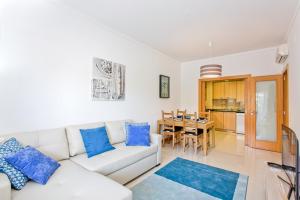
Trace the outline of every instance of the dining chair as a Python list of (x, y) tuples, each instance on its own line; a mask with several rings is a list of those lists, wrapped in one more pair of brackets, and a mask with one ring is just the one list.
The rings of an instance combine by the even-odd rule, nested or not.
[(194, 148), (195, 153), (196, 153), (198, 148), (202, 146), (202, 136), (203, 131), (198, 129), (197, 113), (196, 112), (192, 114), (187, 114), (184, 116), (183, 123), (183, 145), (183, 151), (185, 151), (186, 146), (189, 145), (190, 140), (192, 141)]
[(176, 113), (176, 117), (177, 119), (181, 119), (182, 121), (183, 117), (184, 115), (185, 117), (186, 112), (186, 108), (185, 110), (181, 110), (177, 109)]
[(199, 116), (197, 117), (202, 118), (206, 118), (209, 122), (211, 119), (211, 115), (210, 111), (206, 112), (199, 112)]
[[(202, 117), (200, 118), (205, 118), (209, 121), (211, 121), (211, 112), (209, 111), (207, 112), (199, 112), (199, 118)], [(213, 141), (213, 137), (215, 136), (211, 134), (213, 134), (211, 129), (209, 129), (207, 130), (208, 138), (207, 142), (208, 146), (212, 146), (210, 145), (211, 143), (211, 137)]]
[(167, 113), (169, 112), (166, 112), (162, 111), (162, 121), (163, 119), (162, 128), (162, 132), (161, 132), (163, 139), (162, 141), (164, 146), (165, 142), (165, 139), (171, 137), (172, 139), (172, 146), (174, 149), (175, 144), (179, 142), (180, 142), (180, 136), (181, 130), (180, 130), (175, 127), (174, 112), (174, 111)]

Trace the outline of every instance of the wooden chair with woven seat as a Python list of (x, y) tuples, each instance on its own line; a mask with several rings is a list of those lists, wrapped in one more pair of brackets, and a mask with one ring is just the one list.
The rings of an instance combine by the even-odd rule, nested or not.
[[(184, 134), (183, 143), (183, 150), (184, 152), (187, 145), (188, 145), (191, 139), (194, 147), (195, 154), (196, 153), (198, 148), (202, 146), (202, 131), (198, 129), (197, 113), (196, 112), (192, 114), (186, 114), (183, 120), (183, 130)], [(188, 143), (187, 142), (188, 139)]]
[(186, 114), (186, 108), (185, 110), (181, 110), (177, 109), (176, 113), (176, 117), (177, 119), (181, 119), (181, 121)]
[(211, 119), (211, 115), (210, 111), (206, 112), (199, 112), (199, 116), (197, 117), (202, 118), (206, 118), (209, 122)]
[[(185, 110), (187, 109), (181, 110), (177, 109), (176, 114), (176, 120), (184, 121), (183, 120), (184, 116), (185, 116), (187, 111)], [(183, 143), (184, 136), (184, 132), (182, 127), (182, 131), (180, 133), (180, 143)]]
[[(211, 115), (210, 111), (206, 112), (199, 112), (199, 118), (206, 118), (209, 122), (211, 119)], [(214, 143), (215, 138), (213, 137), (215, 137), (212, 133), (211, 129), (208, 129), (208, 133), (207, 131), (208, 137), (208, 141), (207, 139), (208, 146), (212, 146), (210, 145), (211, 143), (211, 138), (213, 141), (213, 147), (214, 145), (215, 141)]]
[(180, 142), (180, 136), (181, 130), (177, 130), (175, 126), (174, 113), (173, 111), (168, 113), (163, 111), (162, 112), (162, 118), (163, 122), (162, 127), (162, 132), (161, 132), (163, 139), (162, 141), (164, 146), (165, 142), (165, 139), (169, 137), (173, 138), (172, 139), (172, 145), (174, 149), (175, 144), (179, 142)]

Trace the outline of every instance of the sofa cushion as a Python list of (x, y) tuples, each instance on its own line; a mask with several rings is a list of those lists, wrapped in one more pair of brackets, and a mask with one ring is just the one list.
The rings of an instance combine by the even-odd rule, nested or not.
[(19, 151), (16, 153), (5, 156), (5, 160), (9, 163), (15, 168), (19, 170), (29, 178), (34, 181), (41, 184), (45, 185), (54, 172), (55, 172), (60, 165), (58, 162), (47, 156), (43, 154), (39, 151), (32, 147), (28, 146), (23, 149)]
[(72, 161), (80, 165), (90, 171), (96, 172), (100, 173), (104, 175), (108, 175), (116, 171), (132, 164), (140, 160), (157, 152), (158, 148), (158, 144), (152, 144), (148, 147), (136, 146), (127, 146), (126, 147), (124, 143), (120, 143), (113, 146), (117, 149), (110, 151), (95, 156), (91, 158), (87, 158), (86, 154), (82, 154), (71, 158)]
[(70, 126), (66, 128), (67, 136), (69, 144), (69, 147), (70, 155), (73, 156), (84, 153), (86, 152), (82, 138), (80, 133), (80, 129), (88, 129), (101, 127), (105, 126), (104, 122), (96, 122), (98, 123), (93, 123), (78, 125)]
[(107, 135), (106, 128), (104, 127), (99, 127), (101, 128), (87, 129), (80, 129), (81, 134), (84, 144), (86, 152), (89, 158), (102, 153), (115, 149), (110, 143)]
[(28, 182), (26, 186), (20, 191), (12, 190), (12, 200), (22, 200), (26, 199), (35, 200), (86, 200), (88, 199), (93, 200), (99, 199), (98, 200), (104, 199), (115, 200), (132, 200), (132, 194), (130, 190), (114, 181), (102, 175), (96, 173), (90, 172), (86, 170), (69, 160), (65, 160), (60, 162), (61, 166), (51, 178), (46, 185), (40, 185), (34, 182)]
[(126, 140), (125, 144), (128, 146), (150, 146), (150, 125), (142, 125), (138, 126), (134, 125), (128, 125), (126, 136)]
[(69, 157), (69, 153), (68, 142), (66, 136), (65, 128), (59, 128), (57, 129), (53, 129), (37, 131), (25, 133), (19, 133), (4, 135), (0, 136), (0, 140), (7, 139), (13, 137), (14, 137), (25, 146), (29, 145), (36, 148), (36, 149), (58, 161), (66, 159), (70, 158)]
[(16, 153), (22, 150), (23, 146), (14, 138), (11, 138), (2, 144), (0, 144), (0, 172), (6, 174), (10, 182), (13, 187), (14, 188), (18, 190), (22, 189), (26, 184), (28, 180), (28, 178), (20, 171), (15, 168), (9, 163), (6, 161), (4, 157), (8, 155)]
[(124, 142), (126, 138), (125, 123), (125, 122), (129, 120), (121, 120), (117, 121), (113, 121), (105, 122), (105, 124), (108, 134), (111, 144), (115, 144)]
[(149, 123), (147, 122), (130, 122), (126, 121), (125, 123), (125, 127), (124, 131), (125, 129), (126, 138), (125, 139), (125, 143), (127, 143), (128, 137), (128, 127), (129, 125), (134, 126), (135, 126), (149, 125)]

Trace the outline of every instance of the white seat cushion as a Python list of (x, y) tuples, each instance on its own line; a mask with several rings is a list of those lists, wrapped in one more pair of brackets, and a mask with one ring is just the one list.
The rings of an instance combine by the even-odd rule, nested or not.
[(94, 128), (103, 127), (105, 126), (104, 122), (96, 122), (98, 123), (93, 123), (78, 125), (70, 126), (66, 128), (67, 136), (69, 144), (70, 157), (71, 156), (73, 156), (84, 153), (86, 152), (82, 138), (80, 133), (80, 129), (90, 129)]
[(127, 146), (126, 147), (124, 143), (120, 143), (115, 145), (116, 149), (111, 151), (106, 152), (90, 158), (87, 158), (87, 155), (85, 154), (78, 155), (74, 157), (71, 157), (71, 160), (85, 168), (90, 171), (96, 172), (100, 173), (104, 175), (108, 175), (112, 173), (130, 165), (140, 160), (157, 152), (158, 148), (158, 144), (153, 144), (149, 147), (135, 146)]
[(71, 161), (67, 160), (60, 162), (61, 166), (51, 177), (46, 185), (41, 185), (34, 182), (28, 182), (26, 186), (22, 190), (18, 191), (14, 190), (12, 192), (12, 200), (80, 200), (132, 200), (132, 194), (130, 190), (114, 181), (100, 174), (90, 172), (84, 169)]
[(105, 122), (106, 128), (110, 142), (111, 144), (115, 144), (124, 142), (126, 137), (125, 124), (125, 122), (128, 120), (121, 120), (117, 121), (113, 121)]

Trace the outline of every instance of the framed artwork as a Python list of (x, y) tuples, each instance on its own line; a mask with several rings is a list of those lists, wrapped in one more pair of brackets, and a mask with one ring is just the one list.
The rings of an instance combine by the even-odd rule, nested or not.
[(170, 98), (170, 77), (164, 75), (160, 75), (159, 82), (159, 94), (160, 98)]
[(92, 99), (95, 101), (99, 100), (102, 101), (113, 101), (124, 100), (125, 98), (125, 65), (124, 65), (107, 60), (98, 58), (94, 58), (93, 60), (92, 91)]

